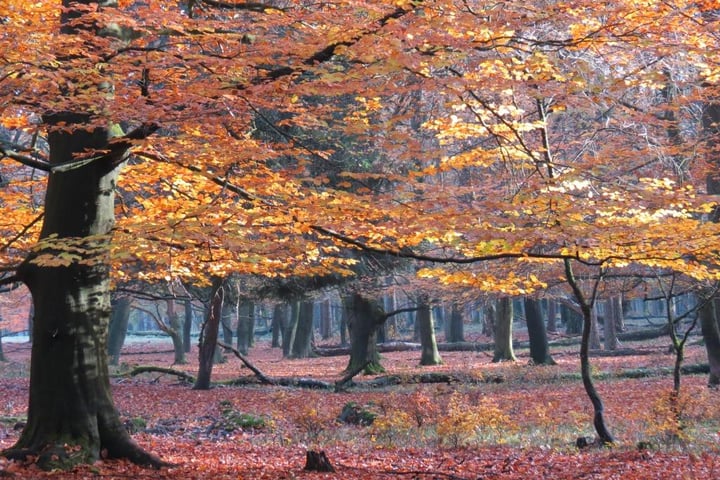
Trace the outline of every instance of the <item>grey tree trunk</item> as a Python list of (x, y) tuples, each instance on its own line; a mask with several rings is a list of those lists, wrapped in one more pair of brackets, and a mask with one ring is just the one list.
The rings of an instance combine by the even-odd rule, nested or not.
[(174, 300), (166, 300), (168, 320), (166, 332), (171, 338), (173, 344), (174, 354), (174, 365), (183, 365), (187, 363), (185, 356), (185, 352), (182, 339), (182, 328), (179, 315), (176, 309)]
[[(709, 302), (701, 311), (700, 317), (702, 334), (706, 348), (710, 370), (708, 381), (709, 386), (720, 386), (720, 318), (718, 318), (720, 298), (716, 298)], [(705, 106), (703, 117), (703, 129), (708, 139), (707, 143), (708, 155), (712, 157), (710, 161), (714, 167), (714, 171), (708, 174), (706, 181), (708, 194), (720, 195), (720, 177), (717, 173), (720, 169), (720, 155), (716, 149), (720, 143), (720, 103), (713, 103)], [(720, 207), (716, 207), (709, 220), (715, 222), (720, 221)]]
[(290, 355), (291, 358), (307, 358), (312, 356), (313, 325), (314, 317), (313, 318), (314, 305), (312, 301), (301, 301), (299, 307), (299, 312), (296, 324), (295, 333), (292, 344)]
[(416, 320), (418, 327), (420, 337), (421, 349), (421, 355), (420, 364), (425, 366), (442, 364), (442, 360), (438, 351), (434, 328), (432, 311), (426, 300), (422, 299), (418, 308)]
[(548, 340), (545, 323), (542, 317), (539, 300), (525, 296), (524, 302), (526, 321), (528, 331), (530, 347), (530, 355), (534, 364), (539, 365), (553, 365), (555, 363), (550, 354)]
[(557, 330), (557, 323), (556, 319), (557, 315), (557, 302), (551, 299), (547, 299), (547, 316), (548, 314), (547, 323), (547, 333), (555, 333)]
[(118, 365), (121, 350), (124, 343), (129, 321), (132, 301), (130, 297), (123, 296), (111, 301), (111, 318), (109, 327), (108, 346), (108, 351), (109, 361), (111, 365)]
[(709, 370), (708, 385), (714, 387), (720, 386), (720, 323), (718, 317), (718, 299), (713, 299), (705, 304), (700, 310), (700, 317), (701, 331), (703, 336), (708, 358)]
[(183, 334), (183, 348), (185, 353), (189, 353), (191, 349), (191, 337), (193, 316), (192, 301), (187, 298), (184, 302), (184, 311)]
[(516, 360), (513, 349), (512, 338), (513, 314), (513, 305), (512, 300), (508, 297), (504, 297), (497, 301), (494, 337), (494, 351), (493, 362), (512, 361)]
[(255, 303), (249, 300), (245, 300), (240, 302), (238, 309), (237, 338), (237, 348), (243, 355), (247, 355), (252, 344), (253, 346), (255, 318)]
[(365, 365), (363, 372), (369, 374), (381, 373), (385, 371), (380, 362), (380, 358), (377, 348), (377, 336), (378, 326), (384, 321), (385, 313), (379, 302), (365, 298), (358, 293), (343, 299), (344, 308), (347, 312), (347, 320), (350, 333), (350, 358), (345, 372), (352, 372)]
[(464, 322), (462, 310), (457, 304), (453, 304), (449, 320), (446, 323), (446, 341), (451, 343), (464, 342)]
[(617, 326), (622, 323), (623, 310), (622, 307), (622, 297), (618, 295), (615, 295), (608, 300), (607, 314), (604, 325), (604, 344), (606, 350), (617, 350), (619, 344), (617, 334)]
[(274, 348), (278, 348), (282, 346), (280, 340), (284, 337), (287, 321), (287, 305), (280, 303), (276, 303), (273, 309), (272, 327), (272, 341), (271, 346)]

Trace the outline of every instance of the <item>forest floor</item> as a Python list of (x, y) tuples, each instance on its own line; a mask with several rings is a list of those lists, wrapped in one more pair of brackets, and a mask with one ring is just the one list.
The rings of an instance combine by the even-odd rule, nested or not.
[[(528, 351), (519, 350), (517, 363), (492, 363), (489, 352), (442, 352), (442, 366), (419, 367), (419, 351), (384, 353), (382, 362), (388, 374), (457, 373), (470, 381), (427, 384), (418, 383), (381, 387), (362, 386), (370, 377), (356, 377), (358, 384), (341, 393), (326, 390), (260, 385), (219, 385), (208, 391), (196, 391), (176, 376), (150, 373), (134, 376), (122, 375), (136, 365), (171, 367), (195, 375), (197, 371), (197, 351), (190, 352), (187, 365), (171, 365), (173, 358), (169, 342), (145, 341), (127, 345), (111, 382), (116, 405), (137, 443), (175, 465), (158, 471), (136, 467), (124, 461), (107, 460), (69, 472), (40, 472), (36, 467), (0, 460), (0, 477), (71, 479), (372, 479), (376, 478), (472, 480), (487, 479), (720, 479), (720, 392), (706, 388), (707, 374), (683, 376), (679, 423), (674, 419), (668, 398), (672, 380), (666, 369), (673, 364), (666, 340), (625, 344), (635, 355), (592, 357), (597, 387), (605, 403), (608, 424), (617, 441), (612, 447), (576, 448), (577, 437), (593, 437), (591, 406), (584, 392), (579, 373), (578, 346), (552, 347), (555, 366), (533, 366), (528, 361)], [(7, 362), (0, 363), (0, 449), (10, 447), (19, 436), (15, 424), (23, 421), (27, 407), (29, 344), (5, 343)], [(270, 377), (300, 377), (333, 382), (341, 378), (348, 356), (288, 360), (262, 340), (249, 353), (250, 360)], [(253, 375), (230, 353), (226, 362), (215, 366), (212, 380), (221, 382)], [(308, 472), (304, 470), (307, 450), (324, 451), (337, 473)], [(372, 425), (357, 425), (338, 421), (344, 406), (351, 404), (362, 418), (375, 417)], [(696, 342), (688, 347), (686, 365), (706, 362), (704, 347)]]

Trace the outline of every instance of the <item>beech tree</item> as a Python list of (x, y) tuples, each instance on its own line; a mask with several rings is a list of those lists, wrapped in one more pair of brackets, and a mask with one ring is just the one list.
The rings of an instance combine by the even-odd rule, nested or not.
[[(678, 271), (698, 281), (717, 281), (716, 240), (720, 225), (705, 220), (715, 204), (702, 180), (716, 166), (708, 159), (716, 130), (702, 123), (693, 106), (717, 98), (718, 66), (714, 2), (615, 2), (600, 11), (590, 4), (426, 0), (246, 3), (197, 0), (182, 5), (164, 0), (42, 3), (7, 1), (2, 6), (0, 105), (3, 126), (22, 134), (1, 144), (3, 179), (12, 179), (0, 192), (9, 212), (2, 246), (2, 285), (25, 282), (33, 294), (35, 323), (28, 423), (10, 456), (40, 455), (41, 463), (92, 461), (102, 452), (158, 467), (162, 461), (138, 448), (121, 427), (110, 397), (105, 353), (112, 276), (146, 280), (191, 281), (214, 289), (208, 322), (220, 322), (221, 279), (233, 274), (317, 278), (327, 275), (352, 275), (357, 258), (342, 251), (349, 248), (436, 264), (418, 271), (418, 277), (506, 296), (530, 294), (564, 273), (567, 261), (611, 270), (642, 266)], [(366, 162), (352, 147), (370, 144), (381, 161)], [(298, 132), (332, 130), (334, 134), (307, 144)], [(666, 96), (668, 73), (675, 79), (680, 95)], [(276, 134), (269, 138), (257, 134), (259, 121)], [(200, 388), (208, 384), (210, 369), (198, 378)], [(126, 190), (116, 207), (113, 196), (118, 188)], [(25, 173), (29, 169), (46, 172), (42, 177)], [(206, 355), (215, 343), (209, 331)]]

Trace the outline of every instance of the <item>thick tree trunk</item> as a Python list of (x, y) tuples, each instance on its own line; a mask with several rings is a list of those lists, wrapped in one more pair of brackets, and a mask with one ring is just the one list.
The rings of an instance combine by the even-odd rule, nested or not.
[[(161, 461), (141, 449), (132, 441), (120, 420), (111, 398), (107, 359), (107, 336), (111, 311), (107, 254), (114, 217), (114, 196), (118, 159), (109, 154), (81, 167), (49, 175), (45, 203), (45, 213), (39, 249), (28, 258), (18, 272), (33, 295), (34, 316), (28, 421), (16, 445), (4, 454), (14, 457), (30, 454), (39, 455), (38, 462), (42, 468), (66, 468), (78, 463), (91, 463), (99, 458), (102, 449), (111, 457), (125, 457), (137, 463), (159, 466)], [(109, 129), (97, 127), (88, 131), (86, 115), (64, 113), (44, 118), (51, 126), (48, 138), (51, 164), (69, 163), (87, 151), (108, 149)], [(82, 256), (82, 261), (62, 257), (63, 248), (71, 246)], [(66, 126), (61, 129), (51, 128), (61, 122)]]
[(350, 372), (365, 366), (363, 370), (365, 374), (377, 374), (385, 371), (380, 362), (380, 358), (377, 347), (377, 328), (383, 321), (385, 313), (379, 303), (368, 299), (355, 292), (351, 297), (344, 299), (344, 310), (348, 311), (347, 319), (350, 333), (350, 358), (345, 371)]
[(700, 310), (700, 321), (702, 334), (705, 344), (710, 372), (708, 379), (708, 385), (714, 387), (720, 386), (720, 323), (718, 317), (718, 299), (713, 299), (705, 304)]
[(539, 301), (533, 298), (525, 297), (524, 301), (526, 321), (528, 331), (530, 347), (530, 355), (534, 364), (539, 365), (553, 365), (555, 363), (550, 354), (548, 340), (545, 323), (542, 317)]
[(108, 351), (109, 361), (111, 365), (118, 365), (119, 361), (120, 353), (124, 343), (128, 326), (132, 301), (130, 297), (120, 297), (111, 301), (111, 307), (112, 311), (109, 329), (108, 346)]
[(494, 337), (494, 341), (495, 347), (494, 351), (493, 362), (512, 361), (516, 360), (513, 349), (512, 338), (513, 312), (513, 307), (512, 300), (508, 297), (504, 297), (497, 301)]
[(457, 304), (453, 304), (449, 320), (446, 325), (446, 342), (454, 343), (459, 342), (464, 342), (464, 321), (461, 308)]
[(210, 388), (211, 376), (215, 358), (220, 322), (222, 316), (222, 312), (224, 299), (224, 280), (215, 276), (212, 282), (210, 301), (210, 305), (207, 311), (207, 315), (200, 333), (199, 348), (199, 366), (197, 378), (193, 389), (200, 390), (206, 390)]
[(301, 301), (299, 307), (299, 313), (294, 337), (290, 354), (290, 358), (307, 358), (313, 355), (312, 346), (313, 335), (314, 305), (313, 301)]
[[(720, 320), (719, 316), (720, 298), (714, 298), (703, 307), (700, 313), (701, 329), (707, 352), (710, 369), (708, 385), (715, 387), (720, 386)], [(720, 104), (717, 100), (713, 103), (706, 105), (702, 116), (703, 129), (707, 139), (707, 146), (709, 161), (714, 167), (713, 171), (706, 177), (707, 193), (715, 195), (720, 194), (720, 153), (717, 148), (720, 144)], [(715, 208), (710, 217), (710, 221), (715, 222), (720, 221), (720, 206)]]
[(420, 334), (421, 352), (420, 364), (425, 366), (442, 364), (442, 360), (438, 351), (434, 328), (433, 318), (431, 308), (425, 300), (421, 300), (417, 314), (416, 320)]

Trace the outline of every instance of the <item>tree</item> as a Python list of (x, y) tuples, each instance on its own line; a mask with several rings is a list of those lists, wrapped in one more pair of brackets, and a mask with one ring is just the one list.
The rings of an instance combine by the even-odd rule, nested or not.
[(435, 336), (433, 317), (428, 298), (422, 296), (419, 300), (418, 310), (416, 320), (419, 326), (421, 349), (420, 365), (438, 365), (443, 363), (439, 353)]
[(494, 339), (494, 349), (493, 362), (512, 361), (516, 360), (513, 349), (512, 327), (514, 318), (512, 299), (508, 297), (503, 297), (496, 302), (497, 306), (491, 310), (489, 307), (487, 315), (491, 315), (495, 318), (493, 323), (494, 327), (493, 335)]
[(526, 296), (524, 300), (525, 313), (530, 345), (530, 355), (534, 364), (538, 365), (553, 364), (555, 363), (550, 354), (546, 329), (544, 320), (541, 313), (540, 302), (536, 299), (531, 298)]

